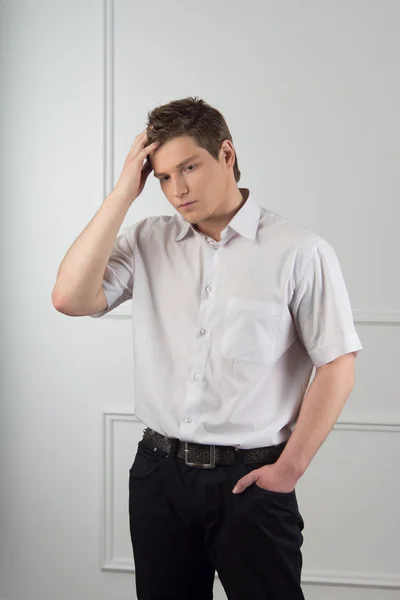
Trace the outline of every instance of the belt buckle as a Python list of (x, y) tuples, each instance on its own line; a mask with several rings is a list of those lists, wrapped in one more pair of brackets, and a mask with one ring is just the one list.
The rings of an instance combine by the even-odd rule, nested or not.
[(184, 446), (185, 458), (185, 464), (189, 465), (190, 466), (201, 468), (214, 468), (215, 466), (215, 445), (209, 445), (210, 451), (210, 463), (199, 463), (189, 462), (188, 459), (188, 455), (189, 451), (188, 446), (188, 442), (184, 442), (185, 448)]

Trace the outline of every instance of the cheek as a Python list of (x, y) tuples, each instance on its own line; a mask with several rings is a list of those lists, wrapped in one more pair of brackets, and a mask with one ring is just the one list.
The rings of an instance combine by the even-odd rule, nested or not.
[(210, 191), (212, 194), (217, 189), (221, 187), (222, 179), (220, 173), (213, 170), (211, 170), (206, 173), (199, 173), (196, 179), (196, 185), (201, 186), (205, 192)]

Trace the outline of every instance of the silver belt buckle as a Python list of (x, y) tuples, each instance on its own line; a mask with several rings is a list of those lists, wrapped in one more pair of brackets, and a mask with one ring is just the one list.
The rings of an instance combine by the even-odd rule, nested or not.
[(215, 466), (215, 445), (209, 445), (210, 449), (210, 463), (199, 463), (189, 462), (188, 459), (188, 455), (189, 451), (188, 446), (188, 442), (184, 442), (185, 446), (184, 448), (185, 456), (185, 464), (189, 465), (190, 466), (201, 468), (214, 468)]

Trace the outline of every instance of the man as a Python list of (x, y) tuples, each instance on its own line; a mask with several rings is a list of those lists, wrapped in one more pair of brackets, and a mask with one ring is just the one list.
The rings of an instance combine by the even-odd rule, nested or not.
[[(91, 222), (72, 245), (60, 267), (52, 298), (55, 307), (65, 314), (101, 317), (132, 297), (136, 416), (147, 426), (130, 470), (129, 491), (130, 530), (136, 571), (136, 589), (139, 600), (210, 600), (216, 571), (229, 600), (303, 600), (301, 585), (303, 523), (294, 488), (336, 421), (354, 384), (354, 360), (362, 346), (355, 330), (349, 298), (337, 256), (329, 243), (308, 229), (262, 207), (248, 189), (238, 187), (240, 173), (231, 134), (221, 113), (198, 98), (185, 98), (156, 108), (148, 116), (147, 129), (135, 139), (117, 184)], [(140, 194), (152, 170), (176, 215), (144, 218), (116, 236), (130, 206)], [(315, 365), (315, 378), (306, 390)]]

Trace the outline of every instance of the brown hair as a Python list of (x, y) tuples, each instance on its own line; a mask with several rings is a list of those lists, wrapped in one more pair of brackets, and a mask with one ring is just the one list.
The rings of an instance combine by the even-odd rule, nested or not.
[[(148, 144), (158, 141), (164, 143), (174, 138), (185, 135), (192, 137), (198, 145), (208, 151), (211, 156), (218, 160), (222, 142), (227, 139), (233, 143), (231, 135), (223, 115), (216, 109), (197, 97), (188, 97), (183, 99), (173, 101), (157, 107), (148, 113), (147, 131), (148, 135)], [(237, 157), (235, 152), (235, 160), (233, 168), (235, 180), (239, 182), (241, 174), (239, 170)]]

